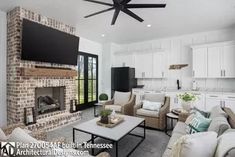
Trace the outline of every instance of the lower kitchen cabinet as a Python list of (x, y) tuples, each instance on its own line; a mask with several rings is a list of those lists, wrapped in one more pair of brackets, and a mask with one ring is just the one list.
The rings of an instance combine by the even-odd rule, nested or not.
[(235, 114), (235, 95), (224, 95), (223, 98), (223, 106), (226, 107), (231, 108), (231, 109)]

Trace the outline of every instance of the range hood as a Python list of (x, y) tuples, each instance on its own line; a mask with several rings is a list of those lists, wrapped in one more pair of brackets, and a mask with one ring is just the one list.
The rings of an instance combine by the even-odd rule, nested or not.
[(188, 66), (188, 64), (172, 64), (171, 66), (170, 64), (169, 70), (178, 70)]

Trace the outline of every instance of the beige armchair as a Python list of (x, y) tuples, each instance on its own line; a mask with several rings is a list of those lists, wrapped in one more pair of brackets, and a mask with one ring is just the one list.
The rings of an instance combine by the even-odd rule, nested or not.
[(136, 96), (132, 94), (130, 93), (132, 92), (118, 92), (116, 91), (112, 100), (108, 101), (105, 104), (104, 102), (103, 108), (105, 109), (116, 110), (114, 111), (121, 114), (133, 116), (133, 108), (135, 104), (135, 102)]
[(164, 94), (145, 94), (144, 96), (144, 100), (146, 100), (156, 102), (162, 102), (163, 104), (159, 110), (160, 111), (155, 111), (147, 110), (142, 108), (143, 104), (142, 102), (134, 106), (134, 116), (138, 117), (145, 118), (146, 126), (149, 127), (157, 129), (164, 130), (165, 128), (166, 114), (169, 112), (170, 108), (170, 98), (165, 96)]

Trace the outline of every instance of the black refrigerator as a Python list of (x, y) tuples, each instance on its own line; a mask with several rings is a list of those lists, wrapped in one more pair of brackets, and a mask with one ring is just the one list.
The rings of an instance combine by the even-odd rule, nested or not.
[(135, 77), (135, 70), (134, 68), (126, 67), (116, 67), (111, 69), (111, 94), (113, 98), (113, 96), (115, 91), (126, 92), (132, 91), (132, 87), (133, 88), (137, 86), (137, 79)]

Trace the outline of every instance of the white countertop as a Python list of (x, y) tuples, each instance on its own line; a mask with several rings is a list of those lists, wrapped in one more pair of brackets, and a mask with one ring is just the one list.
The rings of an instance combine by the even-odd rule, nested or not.
[(222, 94), (220, 93), (227, 94), (235, 94), (235, 90), (227, 89), (202, 89), (196, 90), (188, 89), (184, 89), (176, 90), (178, 89), (168, 88), (163, 90), (159, 89), (161, 90), (155, 89), (157, 90), (152, 89), (140, 88), (132, 88), (135, 90), (152, 91), (158, 93), (172, 93), (170, 92), (174, 93), (177, 92), (175, 93), (182, 92), (192, 92), (196, 93), (199, 92), (197, 93), (213, 94)]

